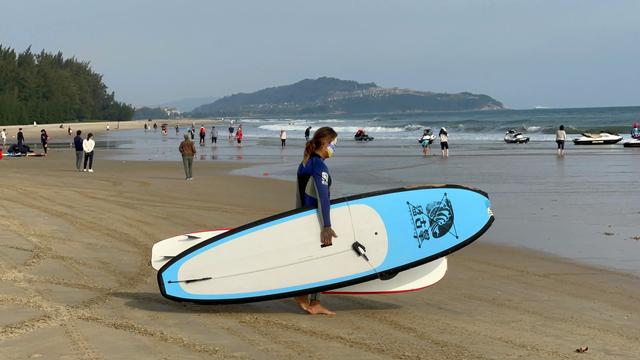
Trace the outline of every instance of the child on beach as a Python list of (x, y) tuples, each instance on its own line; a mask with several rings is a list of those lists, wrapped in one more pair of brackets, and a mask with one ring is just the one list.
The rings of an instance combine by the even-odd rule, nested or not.
[[(83, 145), (84, 157), (84, 164), (83, 171), (85, 172), (87, 171), (92, 173), (93, 171), (92, 167), (94, 155), (94, 151), (95, 143), (93, 139), (93, 134), (89, 133), (86, 138), (83, 142), (82, 147)], [(88, 169), (86, 168), (88, 164)]]
[(49, 137), (45, 129), (41, 129), (41, 134), (40, 139), (43, 149), (45, 155), (47, 154), (48, 148), (48, 143)]

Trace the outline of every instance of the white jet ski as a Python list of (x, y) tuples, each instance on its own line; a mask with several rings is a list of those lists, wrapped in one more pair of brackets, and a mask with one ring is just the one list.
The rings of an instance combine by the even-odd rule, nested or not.
[(575, 145), (596, 145), (615, 144), (621, 141), (624, 138), (618, 134), (602, 131), (598, 133), (583, 133), (581, 137), (574, 139), (573, 141)]
[(521, 133), (516, 131), (517, 130), (510, 129), (505, 133), (504, 137), (504, 141), (507, 143), (516, 143), (520, 144), (529, 142), (530, 138), (525, 136)]

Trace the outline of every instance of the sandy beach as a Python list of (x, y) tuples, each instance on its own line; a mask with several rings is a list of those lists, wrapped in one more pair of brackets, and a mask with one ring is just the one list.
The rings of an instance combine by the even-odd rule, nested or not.
[[(338, 313), (335, 317), (309, 316), (301, 313), (290, 299), (240, 305), (206, 306), (170, 302), (159, 295), (154, 270), (148, 265), (152, 243), (177, 234), (220, 227), (233, 227), (291, 208), (294, 186), (291, 182), (228, 175), (237, 164), (195, 161), (194, 181), (184, 182), (181, 164), (173, 162), (106, 161), (96, 157), (94, 174), (76, 172), (71, 150), (54, 149), (47, 158), (3, 159), (0, 163), (3, 179), (0, 225), (0, 341), (3, 359), (43, 358), (48, 359), (200, 359), (217, 358), (266, 359), (329, 358), (374, 359), (559, 359), (567, 358), (636, 359), (640, 351), (640, 278), (629, 275), (568, 262), (562, 259), (522, 249), (487, 244), (489, 234), (449, 258), (449, 271), (443, 280), (431, 288), (408, 294), (373, 296), (324, 295), (323, 302)], [(587, 354), (575, 354), (576, 347), (589, 346)]]

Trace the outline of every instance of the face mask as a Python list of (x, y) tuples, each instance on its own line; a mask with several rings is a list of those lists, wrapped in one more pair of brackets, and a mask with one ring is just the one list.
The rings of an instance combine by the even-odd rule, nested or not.
[(327, 149), (328, 157), (329, 158), (330, 158), (334, 156), (336, 147), (337, 139), (333, 141), (329, 144), (329, 145)]

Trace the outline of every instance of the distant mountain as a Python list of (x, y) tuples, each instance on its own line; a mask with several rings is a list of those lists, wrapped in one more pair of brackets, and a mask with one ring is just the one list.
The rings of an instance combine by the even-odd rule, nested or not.
[(487, 95), (465, 92), (454, 94), (427, 92), (395, 88), (382, 88), (373, 83), (361, 83), (326, 77), (315, 79), (306, 79), (290, 85), (272, 87), (248, 94), (240, 93), (224, 97), (214, 102), (195, 108), (190, 115), (195, 117), (216, 116), (269, 116), (307, 114), (342, 114), (387, 113), (442, 111), (495, 109), (504, 109), (503, 104)]
[(167, 108), (174, 108), (182, 112), (189, 112), (198, 107), (204, 104), (208, 104), (213, 102), (218, 99), (215, 97), (199, 97), (195, 98), (186, 98), (178, 100), (171, 101), (158, 105), (158, 107)]

